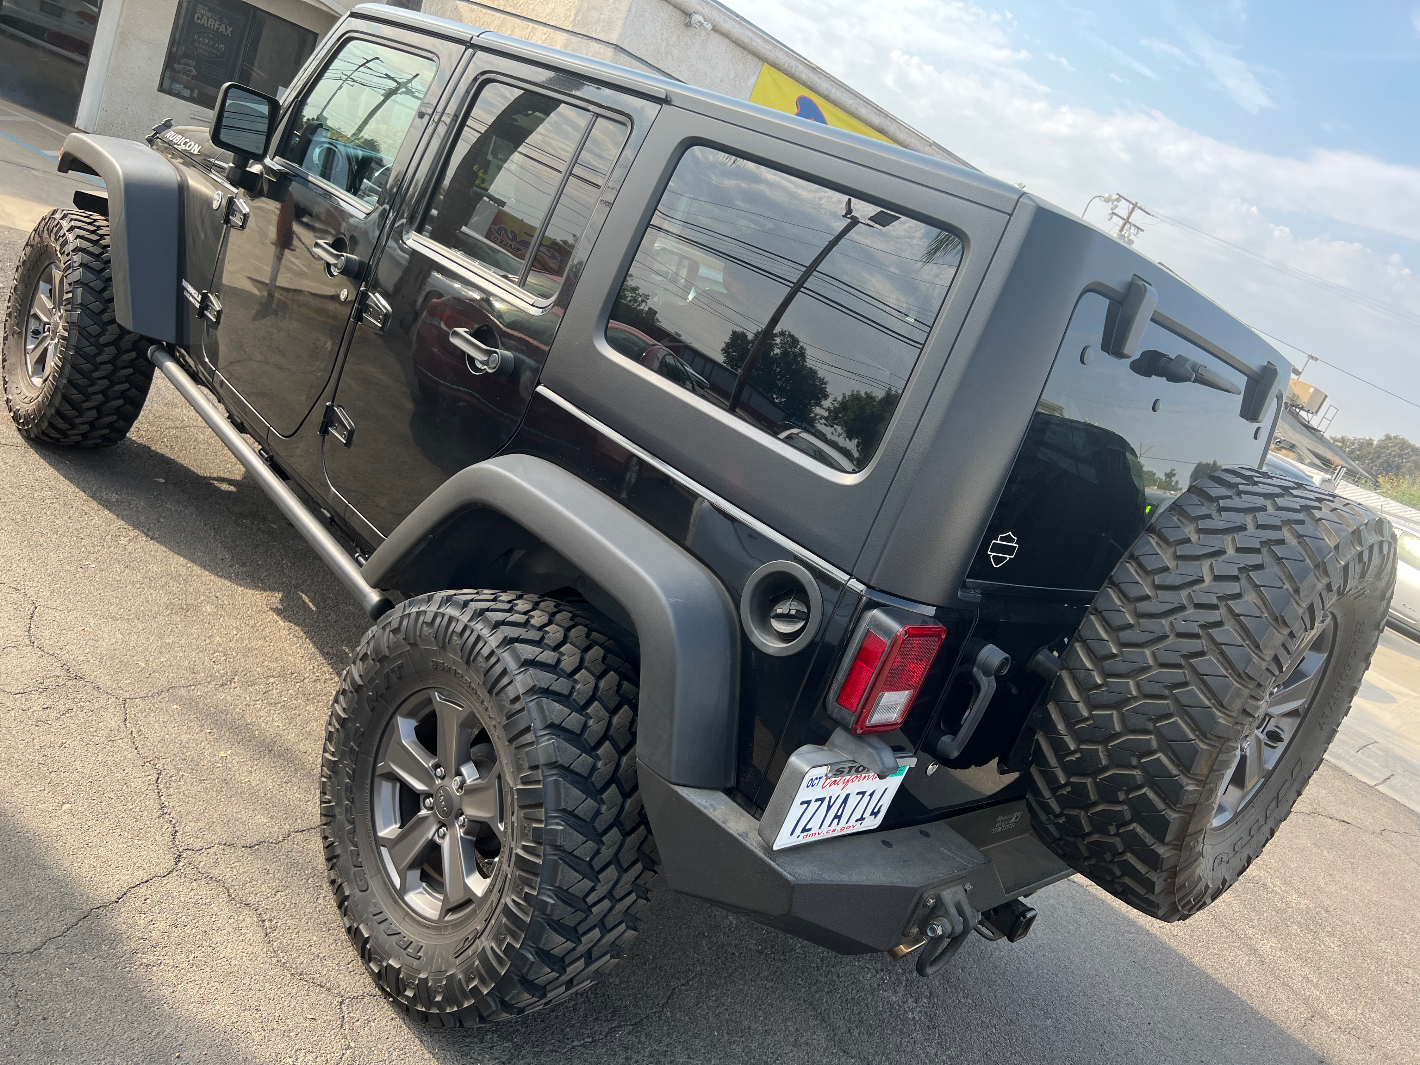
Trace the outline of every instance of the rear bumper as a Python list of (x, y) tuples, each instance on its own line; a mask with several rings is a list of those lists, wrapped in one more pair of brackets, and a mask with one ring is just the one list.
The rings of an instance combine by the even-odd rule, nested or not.
[(840, 837), (774, 853), (759, 836), (759, 822), (721, 791), (674, 786), (641, 764), (639, 771), (640, 789), (668, 883), (673, 888), (845, 955), (885, 951), (913, 937), (906, 932), (929, 906), (925, 900), (957, 884), (966, 887), (972, 906), (982, 912), (1070, 875), (1071, 871), (1033, 835), (1023, 799), (920, 826)]

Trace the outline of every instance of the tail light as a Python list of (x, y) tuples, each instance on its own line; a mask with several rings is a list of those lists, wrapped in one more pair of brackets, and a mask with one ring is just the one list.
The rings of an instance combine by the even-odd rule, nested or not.
[(879, 609), (869, 613), (859, 625), (857, 644), (852, 658), (840, 670), (833, 703), (851, 716), (851, 731), (858, 734), (888, 731), (898, 728), (906, 718), (947, 631), (938, 624), (905, 624), (893, 617), (894, 612)]

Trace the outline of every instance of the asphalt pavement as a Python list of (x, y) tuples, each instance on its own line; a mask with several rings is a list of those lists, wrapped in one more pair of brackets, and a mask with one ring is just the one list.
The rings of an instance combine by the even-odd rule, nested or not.
[[(32, 447), (0, 416), (0, 906), (0, 1062), (296, 1062), (583, 1063), (748, 1062), (1193, 1063), (1412, 1062), (1420, 1060), (1420, 817), (1390, 792), (1404, 783), (1413, 715), (1402, 704), (1420, 690), (1420, 656), (1390, 633), (1351, 723), (1387, 730), (1346, 755), (1399, 758), (1403, 776), (1366, 779), (1324, 763), (1292, 816), (1239, 884), (1199, 916), (1175, 926), (1153, 922), (1076, 878), (1037, 894), (1037, 929), (1019, 945), (969, 940), (951, 971), (921, 981), (908, 961), (840, 957), (658, 888), (626, 960), (592, 991), (542, 1014), (475, 1032), (441, 1032), (407, 1022), (375, 992), (344, 934), (324, 877), (317, 825), (318, 760), (329, 699), (366, 619), (244, 472), (160, 377), (129, 440), (101, 453)], [(79, 180), (55, 176), (41, 157), (63, 133), (0, 103), (0, 293), (6, 292), (24, 233), (10, 221), (66, 200)]]

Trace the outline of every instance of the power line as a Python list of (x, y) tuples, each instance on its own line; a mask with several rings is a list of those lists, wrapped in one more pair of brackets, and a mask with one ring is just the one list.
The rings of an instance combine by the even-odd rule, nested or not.
[(1335, 295), (1378, 313), (1395, 319), (1409, 325), (1420, 326), (1420, 315), (1376, 298), (1358, 290), (1331, 281), (1208, 233), (1189, 224), (1157, 212), (1150, 212), (1157, 218), (1213, 244), (1228, 248), (1253, 260), (1272, 267), (1288, 275), (1316, 286)]
[[(1308, 361), (1316, 361), (1407, 404), (1420, 409), (1420, 403), (1399, 395), (1376, 383), (1360, 376), (1314, 354), (1309, 350), (1243, 321), (1242, 324), (1260, 335), (1306, 355)], [(1163, 268), (1188, 283), (1182, 276), (1165, 264), (1159, 263)], [(1302, 371), (1295, 371), (1299, 376)]]
[(1314, 354), (1298, 345), (1292, 343), (1248, 323), (1244, 323), (1251, 329), (1259, 334), (1304, 354), (1312, 360), (1316, 361), (1386, 394), (1404, 403), (1420, 409), (1420, 402), (1411, 400), (1339, 366)]

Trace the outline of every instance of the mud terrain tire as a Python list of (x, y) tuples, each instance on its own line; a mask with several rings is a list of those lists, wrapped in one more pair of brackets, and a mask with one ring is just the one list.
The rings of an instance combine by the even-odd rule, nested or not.
[[(12, 288), (0, 343), (0, 368), (6, 405), (22, 436), (49, 444), (86, 448), (113, 446), (124, 438), (142, 409), (150, 387), (154, 367), (146, 356), (146, 339), (123, 329), (115, 320), (108, 220), (99, 215), (74, 209), (53, 210), (36, 225), (22, 251)], [(31, 336), (43, 320), (34, 313), (41, 295), (53, 322), (51, 331)], [(45, 353), (26, 361), (27, 343), (42, 342)]]
[(342, 678), (330, 717), (322, 763), (321, 819), (328, 875), (348, 933), (375, 982), (401, 1007), (418, 1020), (456, 1028), (530, 1013), (596, 981), (634, 935), (655, 862), (635, 777), (635, 677), (613, 642), (563, 603), (513, 592), (439, 592), (408, 600), (368, 631)]
[[(1166, 922), (1188, 918), (1224, 892), (1263, 850), (1317, 768), (1360, 686), (1384, 624), (1394, 583), (1396, 552), (1390, 524), (1357, 503), (1252, 470), (1229, 469), (1212, 474), (1183, 493), (1132, 546), (1095, 599), (1066, 653), (1064, 667), (1053, 684), (1034, 746), (1029, 803), (1037, 832), (1065, 862), (1129, 904)], [(1281, 708), (1294, 702), (1285, 736), (1271, 751), (1268, 738), (1283, 737)], [(1263, 772), (1246, 769), (1273, 759)]]

